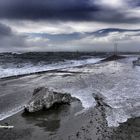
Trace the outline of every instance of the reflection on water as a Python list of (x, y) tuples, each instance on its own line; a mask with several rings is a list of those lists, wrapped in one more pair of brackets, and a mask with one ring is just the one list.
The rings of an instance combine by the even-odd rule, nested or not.
[(66, 105), (55, 105), (54, 107), (49, 110), (44, 110), (34, 113), (29, 114), (27, 113), (23, 113), (22, 116), (25, 120), (26, 122), (27, 123), (36, 127), (38, 127), (42, 130), (49, 132), (55, 132), (60, 128), (61, 124), (62, 123), (70, 117), (75, 115), (74, 114), (80, 109), (82, 109), (82, 108), (81, 104), (75, 102), (70, 105), (64, 104)]
[(60, 126), (60, 120), (55, 120), (43, 121), (44, 120), (41, 121), (37, 123), (36, 122), (36, 126), (43, 128), (45, 131), (49, 131), (53, 132), (57, 130)]

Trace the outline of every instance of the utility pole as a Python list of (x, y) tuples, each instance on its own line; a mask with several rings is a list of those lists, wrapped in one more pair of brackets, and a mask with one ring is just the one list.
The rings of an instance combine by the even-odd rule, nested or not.
[(118, 49), (118, 44), (116, 40), (114, 43), (114, 56), (115, 58), (114, 63), (114, 67), (118, 66), (117, 65), (117, 61)]
[(117, 56), (118, 52), (118, 44), (115, 40), (114, 47), (114, 55)]

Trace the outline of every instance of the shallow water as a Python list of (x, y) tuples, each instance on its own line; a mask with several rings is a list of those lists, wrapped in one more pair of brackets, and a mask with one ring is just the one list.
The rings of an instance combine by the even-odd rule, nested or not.
[(32, 114), (28, 114), (21, 112), (1, 122), (1, 125), (5, 125), (3, 124), (8, 123), (11, 125), (15, 126), (14, 129), (10, 130), (4, 130), (0, 132), (0, 138), (3, 140), (13, 139), (16, 140), (16, 139), (25, 140), (25, 139), (36, 140), (47, 138), (49, 140), (54, 139), (58, 139), (59, 137), (59, 129), (63, 128), (63, 125), (65, 125), (65, 121), (66, 122), (74, 117), (76, 112), (82, 110), (82, 107), (80, 102), (76, 101), (77, 102), (72, 102), (71, 105), (66, 105), (56, 106), (54, 107), (50, 110), (44, 111), (40, 111)]
[(8, 77), (11, 76), (15, 76), (19, 75), (28, 74), (45, 71), (71, 67), (84, 65), (87, 64), (93, 64), (98, 62), (103, 59), (103, 58), (92, 56), (86, 56), (83, 54), (79, 54), (79, 56), (75, 56), (71, 57), (70, 58), (71, 54), (67, 54), (63, 53), (57, 56), (55, 56), (55, 53), (50, 56), (50, 54), (46, 53), (36, 53), (32, 54), (1, 54), (0, 57), (0, 78)]
[(94, 93), (98, 92), (103, 95), (105, 101), (112, 109), (107, 110), (107, 120), (109, 126), (117, 126), (121, 123), (125, 122), (129, 118), (136, 117), (140, 116), (140, 110), (139, 112), (140, 103), (139, 105), (140, 99), (140, 94), (139, 96), (140, 88), (140, 77), (139, 73), (140, 71), (140, 67), (132, 67), (132, 60), (135, 58), (129, 58), (113, 62), (114, 61), (100, 64), (84, 66), (85, 67), (73, 67), (69, 68), (61, 69), (62, 73), (61, 72), (51, 73), (39, 75), (35, 75), (23, 77), (16, 79), (6, 80), (0, 83), (0, 88), (2, 89), (0, 97), (0, 105), (1, 113), (9, 112), (18, 106), (24, 106), (26, 102), (31, 98), (32, 94), (34, 88), (41, 86), (45, 86), (56, 89), (57, 91), (70, 93), (71, 95), (76, 97), (80, 99), (82, 103), (83, 107), (87, 109), (96, 105), (96, 103), (92, 95)]

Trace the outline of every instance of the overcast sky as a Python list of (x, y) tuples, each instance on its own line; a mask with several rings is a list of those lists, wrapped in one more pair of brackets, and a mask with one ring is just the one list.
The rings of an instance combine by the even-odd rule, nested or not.
[(74, 51), (112, 51), (114, 42), (118, 42), (118, 49), (121, 51), (140, 51), (140, 0), (0, 0), (0, 52), (9, 51)]

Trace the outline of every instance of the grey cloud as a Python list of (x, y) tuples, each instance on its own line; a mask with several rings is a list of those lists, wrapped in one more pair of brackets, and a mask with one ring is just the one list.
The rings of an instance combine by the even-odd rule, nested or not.
[[(11, 19), (32, 20), (50, 20), (71, 21), (97, 21), (101, 22), (120, 23), (138, 23), (140, 20), (140, 18), (133, 16), (135, 17), (128, 17), (125, 13), (125, 7), (124, 6), (124, 10), (120, 9), (112, 9), (97, 5), (96, 2), (98, 0), (11, 0), (1, 0), (0, 3), (0, 18), (5, 19)], [(132, 9), (134, 4), (136, 7), (139, 6), (139, 2), (135, 0), (134, 1), (130, 0), (126, 0), (128, 4), (132, 6)]]
[(85, 18), (87, 19), (90, 17), (90, 13), (98, 10), (99, 9), (95, 6), (91, 6), (88, 0), (67, 0), (69, 1), (63, 0), (35, 0), (12, 0), (3, 0), (1, 1), (0, 2), (0, 17), (2, 18), (21, 19), (29, 19), (33, 20), (44, 19), (52, 19), (69, 20), (67, 19), (76, 20), (81, 20)]
[(0, 37), (10, 36), (12, 33), (11, 28), (5, 25), (0, 23)]
[(5, 50), (9, 51), (7, 50), (12, 50), (16, 48), (20, 48), (24, 46), (25, 48), (25, 43), (26, 45), (25, 40), (26, 36), (20, 35), (17, 34), (12, 31), (11, 28), (6, 25), (5, 25), (1, 23), (0, 24), (0, 50)]
[(81, 33), (77, 32), (68, 34), (58, 34), (38, 33), (32, 33), (24, 34), (22, 33), (18, 34), (13, 32), (10, 27), (0, 23), (0, 51), (78, 51), (111, 51), (113, 47), (113, 42), (111, 42), (112, 40), (111, 41), (106, 43), (105, 40), (111, 37), (112, 39), (112, 33), (117, 33), (117, 38), (122, 37), (119, 40), (121, 45), (123, 45), (118, 48), (123, 51), (134, 51), (139, 50), (139, 45), (140, 33), (140, 29), (138, 30), (119, 29), (117, 28), (110, 28), (94, 31), (96, 32), (89, 32)]
[[(64, 34), (54, 34), (56, 35), (48, 34), (38, 34), (40, 33), (32, 34), (27, 34), (32, 38), (41, 38), (41, 41), (39, 42), (43, 42), (42, 39), (46, 39), (50, 40), (48, 42), (44, 42), (44, 44), (41, 43), (41, 45), (35, 45), (34, 43), (34, 48), (35, 46), (37, 50), (48, 51), (77, 51), (75, 50), (82, 51), (113, 51), (113, 46), (114, 40), (118, 40), (119, 44), (120, 42), (119, 51), (135, 51), (139, 50), (139, 45), (140, 33), (140, 29), (136, 30), (121, 29), (115, 28), (107, 28), (109, 29), (104, 29), (93, 32), (82, 33)], [(30, 42), (30, 46), (32, 46), (32, 42)], [(63, 40), (62, 38), (64, 37), (65, 39)], [(133, 38), (137, 37), (136, 38), (136, 39)]]

